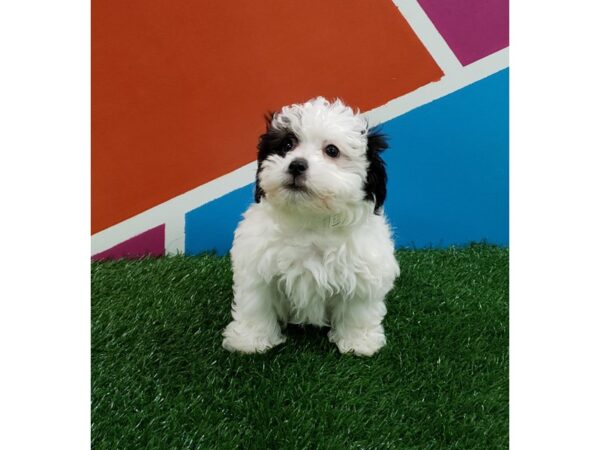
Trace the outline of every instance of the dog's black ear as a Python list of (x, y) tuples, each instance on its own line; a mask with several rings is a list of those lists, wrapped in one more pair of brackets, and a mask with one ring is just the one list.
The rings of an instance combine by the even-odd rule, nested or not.
[(387, 182), (387, 177), (384, 160), (381, 157), (381, 153), (388, 148), (387, 137), (378, 129), (373, 129), (368, 132), (367, 150), (366, 154), (369, 165), (367, 171), (367, 176), (364, 188), (365, 192), (365, 199), (374, 202), (374, 213), (379, 215), (382, 206), (386, 198), (387, 192), (386, 186)]
[(254, 197), (256, 203), (259, 203), (261, 199), (265, 195), (263, 190), (260, 185), (259, 174), (262, 169), (262, 163), (273, 151), (272, 147), (273, 143), (273, 132), (271, 124), (274, 116), (274, 112), (268, 112), (264, 117), (266, 124), (266, 128), (265, 133), (261, 135), (257, 146), (258, 150), (257, 158), (258, 166), (256, 176)]
[(284, 127), (280, 128), (276, 128), (272, 126), (272, 120), (276, 117), (276, 113), (271, 112), (265, 115), (266, 127), (265, 133), (260, 136), (258, 144), (258, 153), (257, 157), (258, 165), (256, 176), (255, 193), (255, 201), (258, 203), (265, 194), (260, 185), (259, 175), (262, 169), (262, 164), (270, 155), (277, 154), (283, 157), (286, 152), (286, 142), (292, 140), (297, 142), (297, 138), (293, 132)]

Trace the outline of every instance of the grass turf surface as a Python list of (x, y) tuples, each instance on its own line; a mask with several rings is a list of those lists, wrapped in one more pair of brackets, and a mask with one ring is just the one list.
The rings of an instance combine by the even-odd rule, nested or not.
[(508, 447), (508, 250), (484, 245), (473, 245), (467, 248), (443, 250), (404, 250), (397, 252), (402, 274), (387, 299), (388, 313), (384, 322), (388, 344), (371, 359), (338, 354), (337, 347), (327, 341), (325, 329), (290, 327), (285, 331), (289, 341), (265, 354), (248, 356), (228, 353), (221, 348), (221, 331), (229, 321), (232, 277), (229, 259), (211, 255), (97, 263), (92, 263), (92, 446), (96, 449), (253, 449), (495, 449)]

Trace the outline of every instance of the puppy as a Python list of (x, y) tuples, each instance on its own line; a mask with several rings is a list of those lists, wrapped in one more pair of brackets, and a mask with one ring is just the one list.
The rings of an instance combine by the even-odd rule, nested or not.
[(386, 313), (385, 297), (400, 274), (390, 230), (382, 210), (386, 194), (386, 172), (380, 153), (388, 146), (383, 135), (368, 129), (367, 121), (339, 100), (331, 102), (319, 97), (302, 104), (293, 104), (268, 117), (266, 133), (261, 136), (258, 146), (258, 168), (256, 178), (255, 201), (246, 212), (236, 230), (231, 255), (233, 267), (234, 297), (232, 308), (233, 320), (223, 332), (225, 349), (245, 353), (263, 352), (285, 341), (280, 328), (288, 323), (330, 327), (329, 340), (337, 345), (340, 352), (366, 356), (374, 355), (386, 342), (382, 321)]

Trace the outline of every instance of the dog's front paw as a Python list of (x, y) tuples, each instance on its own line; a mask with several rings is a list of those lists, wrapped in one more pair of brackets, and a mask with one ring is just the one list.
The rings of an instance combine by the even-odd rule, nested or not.
[(273, 347), (285, 342), (286, 338), (281, 334), (279, 330), (274, 330), (271, 334), (267, 333), (261, 332), (238, 321), (232, 321), (226, 328), (223, 333), (224, 338), (222, 346), (229, 351), (235, 351), (248, 354), (253, 353), (261, 353), (266, 351)]
[(382, 325), (377, 328), (369, 330), (358, 329), (350, 330), (341, 333), (337, 330), (333, 329), (328, 333), (329, 340), (336, 344), (341, 353), (353, 353), (359, 356), (371, 356), (386, 344), (386, 340)]

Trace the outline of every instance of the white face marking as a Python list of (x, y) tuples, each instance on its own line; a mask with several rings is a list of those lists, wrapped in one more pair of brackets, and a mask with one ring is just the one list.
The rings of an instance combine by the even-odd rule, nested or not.
[[(273, 153), (264, 160), (259, 174), (260, 184), (269, 202), (277, 206), (294, 207), (307, 211), (330, 213), (345, 209), (349, 206), (360, 202), (365, 198), (363, 189), (366, 178), (368, 163), (366, 156), (367, 136), (367, 121), (356, 114), (339, 100), (331, 103), (320, 97), (306, 103), (284, 107), (281, 112), (275, 115), (271, 123), (271, 132), (291, 136), (292, 145), (287, 141), (283, 144), (284, 150)], [(305, 162), (307, 167), (301, 174), (295, 176), (289, 171), (291, 162), (298, 159)], [(333, 149), (327, 149), (332, 144)]]

